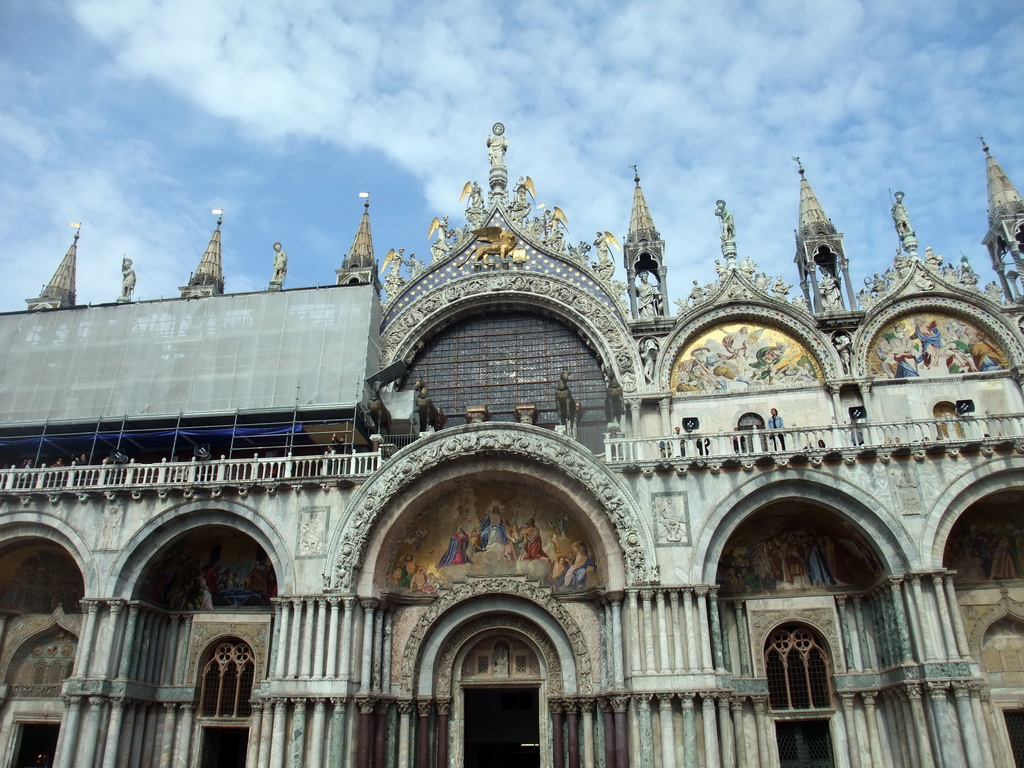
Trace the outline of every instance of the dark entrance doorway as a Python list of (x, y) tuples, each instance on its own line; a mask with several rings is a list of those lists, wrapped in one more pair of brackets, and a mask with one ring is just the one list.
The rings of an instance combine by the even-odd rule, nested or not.
[(464, 688), (465, 704), (465, 768), (540, 768), (538, 688)]
[(203, 743), (201, 768), (245, 768), (248, 734), (248, 728), (228, 727), (205, 727), (203, 731)]
[(776, 732), (781, 768), (833, 768), (834, 763), (829, 724), (829, 720), (807, 720), (803, 721), (776, 721)]
[(60, 724), (25, 723), (20, 726), (20, 743), (17, 756), (14, 762), (14, 768), (50, 768), (53, 764), (53, 760), (60, 729)]

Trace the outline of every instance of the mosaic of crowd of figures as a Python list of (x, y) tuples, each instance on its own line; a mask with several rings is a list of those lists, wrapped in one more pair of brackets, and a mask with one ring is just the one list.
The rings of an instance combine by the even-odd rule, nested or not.
[(521, 575), (557, 590), (573, 590), (589, 588), (603, 583), (603, 567), (589, 537), (564, 508), (550, 497), (508, 485), (489, 484), (458, 490), (420, 512), (395, 543), (390, 578), (391, 588), (399, 592), (428, 595), (472, 576), (497, 575)]
[(964, 583), (1024, 578), (1024, 526), (1018, 509), (1015, 504), (1013, 509), (985, 508), (969, 511), (960, 517), (953, 526), (946, 542), (943, 563), (944, 567), (957, 571), (954, 577), (957, 582)]
[(50, 544), (14, 544), (0, 551), (0, 609), (10, 609), (28, 612), (50, 613), (59, 605), (68, 613), (80, 612), (80, 601), (84, 593), (84, 581), (76, 563), (63, 548)]
[(805, 346), (784, 331), (775, 328), (734, 323), (719, 325), (706, 332), (685, 346), (673, 364), (670, 382), (671, 390), (679, 392), (728, 392), (756, 388), (814, 383), (822, 380), (821, 369), (814, 357)]
[(141, 587), (141, 593), (144, 598), (173, 610), (212, 610), (216, 608), (260, 606), (270, 605), (270, 598), (277, 596), (277, 580), (273, 565), (262, 548), (254, 540), (227, 527), (213, 526), (179, 539), (162, 552), (148, 572)]
[(811, 506), (786, 504), (762, 511), (742, 523), (730, 537), (719, 561), (718, 577), (723, 593), (786, 590), (822, 586), (862, 585), (871, 581), (883, 570), (878, 557), (863, 535), (841, 518)]
[(894, 379), (939, 376), (1007, 369), (1007, 356), (989, 335), (970, 322), (955, 316), (926, 312), (901, 317), (881, 330), (872, 341), (869, 368), (873, 375)]

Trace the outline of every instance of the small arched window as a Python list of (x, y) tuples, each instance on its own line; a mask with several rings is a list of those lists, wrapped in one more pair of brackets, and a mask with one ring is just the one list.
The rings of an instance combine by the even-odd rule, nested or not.
[(218, 645), (203, 670), (202, 683), (200, 694), (200, 716), (205, 717), (232, 718), (246, 718), (252, 713), (250, 701), (255, 674), (254, 655), (247, 643), (240, 641), (228, 641)]
[(813, 633), (803, 626), (791, 625), (778, 628), (770, 636), (765, 647), (765, 665), (769, 694), (769, 704), (773, 710), (799, 710), (831, 708), (828, 654)]

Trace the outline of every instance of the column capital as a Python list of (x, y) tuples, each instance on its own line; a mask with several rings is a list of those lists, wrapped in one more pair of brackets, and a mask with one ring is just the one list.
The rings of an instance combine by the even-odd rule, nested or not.
[(342, 599), (336, 595), (328, 595), (326, 598), (327, 603), (329, 604), (332, 610), (337, 610)]
[(945, 699), (949, 685), (949, 682), (941, 682), (934, 681), (925, 683), (929, 696), (934, 699)]
[(655, 695), (658, 700), (660, 709), (665, 710), (671, 708), (672, 702), (674, 697), (674, 693), (660, 692)]
[(303, 698), (293, 699), (293, 706), (295, 714), (300, 715), (304, 715), (306, 711), (307, 707), (307, 700)]
[(595, 710), (596, 699), (593, 697), (588, 697), (584, 696), (576, 699), (577, 707), (581, 713), (591, 713)]
[(604, 595), (604, 599), (611, 605), (621, 605), (624, 596), (622, 591), (615, 591), (613, 592), (609, 592)]
[(264, 707), (264, 702), (261, 700), (250, 700), (250, 705), (252, 712), (256, 714), (260, 714)]
[(438, 698), (436, 701), (436, 708), (438, 716), (446, 716), (450, 714), (450, 712), (452, 701), (450, 698)]
[(78, 709), (81, 707), (82, 701), (79, 696), (62, 695), (61, 699), (65, 707), (72, 709)]
[(755, 712), (755, 714), (760, 715), (766, 714), (767, 710), (767, 702), (765, 698), (761, 697), (754, 697), (752, 700)]
[(559, 714), (565, 712), (565, 701), (556, 697), (549, 697), (547, 702), (549, 713), (554, 714)]
[(415, 708), (415, 702), (410, 699), (398, 699), (396, 703), (399, 714), (404, 715), (411, 714)]
[(326, 710), (327, 700), (320, 698), (314, 700), (314, 714), (323, 714)]
[(638, 708), (642, 711), (649, 710), (651, 703), (651, 694), (647, 693), (639, 693), (633, 694), (633, 698)]
[(433, 699), (416, 700), (417, 713), (419, 717), (424, 718), (429, 717), (433, 708)]
[(88, 698), (88, 702), (91, 707), (97, 707), (101, 705), (106, 701), (105, 697), (97, 695), (89, 695)]
[(108, 607), (112, 615), (116, 616), (120, 614), (123, 609), (125, 605), (124, 601), (117, 599), (115, 600), (108, 601)]
[(968, 684), (964, 681), (956, 681), (952, 683), (953, 691), (955, 698), (960, 699), (968, 698), (970, 694), (970, 690)]
[[(177, 707), (177, 702), (170, 702), (166, 701), (161, 704), (168, 713), (173, 713)], [(90, 703), (92, 703), (91, 698), (90, 696)]]
[(368, 597), (358, 598), (361, 607), (366, 611), (373, 611), (377, 609), (381, 602), (379, 599)]
[(698, 597), (706, 597), (709, 593), (709, 589), (708, 585), (695, 585), (693, 589), (695, 593)]
[(345, 706), (349, 700), (345, 697), (331, 697), (330, 700), (332, 704), (335, 708), (339, 708)]
[(356, 701), (360, 714), (372, 714), (376, 708), (377, 700), (367, 697), (357, 697)]
[(629, 696), (623, 695), (616, 695), (609, 698), (613, 712), (619, 714), (627, 712), (629, 701)]
[(862, 691), (861, 695), (865, 708), (868, 709), (874, 708), (875, 704), (875, 698), (879, 693), (872, 691)]
[(919, 701), (924, 697), (918, 684), (914, 683), (905, 685), (905, 691), (907, 698), (912, 701), (916, 700)]
[(843, 595), (836, 595), (835, 600), (837, 605), (840, 609), (844, 607), (847, 601), (847, 596)]
[(127, 697), (123, 696), (112, 696), (110, 700), (112, 707), (116, 709), (122, 709), (126, 705), (127, 701)]
[(653, 590), (648, 588), (640, 590), (639, 595), (643, 602), (648, 603), (653, 599)]
[(692, 692), (683, 692), (678, 694), (682, 710), (692, 710), (694, 707), (694, 700), (695, 694)]
[(736, 712), (741, 712), (744, 706), (744, 702), (742, 697), (729, 697), (729, 704), (731, 711)]

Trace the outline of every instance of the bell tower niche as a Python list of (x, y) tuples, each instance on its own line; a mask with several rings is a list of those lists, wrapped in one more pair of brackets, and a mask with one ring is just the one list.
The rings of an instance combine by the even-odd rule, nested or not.
[(633, 319), (644, 320), (653, 320), (667, 315), (668, 300), (667, 285), (667, 269), (664, 262), (664, 243), (655, 227), (641, 188), (639, 174), (634, 175), (635, 186), (629, 231), (623, 246), (624, 265), (627, 273), (629, 302)]

